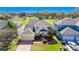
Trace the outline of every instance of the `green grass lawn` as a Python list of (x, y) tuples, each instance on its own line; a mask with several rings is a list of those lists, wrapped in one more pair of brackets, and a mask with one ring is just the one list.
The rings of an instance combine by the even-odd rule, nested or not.
[(17, 18), (19, 17), (15, 18), (20, 22), (25, 25), (26, 24), (30, 21), (30, 18), (28, 17), (24, 19), (22, 18)]
[(16, 17), (16, 21), (17, 20), (23, 24), (25, 25), (26, 24), (32, 19), (35, 19), (37, 17), (27, 17), (24, 19), (25, 18), (20, 18), (16, 16), (15, 19)]
[(57, 21), (57, 19), (46, 19), (45, 21), (53, 25), (53, 23)]
[(61, 42), (60, 44), (60, 40), (59, 42), (58, 40), (56, 44), (48, 44), (36, 43), (33, 44), (31, 50), (34, 51), (60, 51), (60, 47), (62, 47)]

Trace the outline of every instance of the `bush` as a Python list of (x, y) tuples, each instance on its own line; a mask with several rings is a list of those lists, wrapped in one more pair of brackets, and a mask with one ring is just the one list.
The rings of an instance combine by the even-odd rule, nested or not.
[(40, 35), (41, 34), (37, 33), (36, 32), (34, 40), (37, 41), (41, 40), (40, 39)]
[(62, 41), (61, 44), (65, 46), (66, 45), (65, 41)]
[(43, 40), (43, 44), (47, 44), (48, 41), (47, 40)]
[(12, 41), (8, 46), (8, 50), (13, 51), (15, 51), (18, 45), (16, 44), (19, 42), (20, 38), (18, 36), (16, 39), (12, 40)]

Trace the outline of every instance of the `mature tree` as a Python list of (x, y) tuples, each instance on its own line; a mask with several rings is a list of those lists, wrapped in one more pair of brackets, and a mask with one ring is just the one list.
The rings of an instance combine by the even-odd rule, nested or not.
[(65, 17), (65, 13), (63, 12), (56, 12), (56, 17), (59, 19), (63, 19)]
[(5, 50), (3, 51), (8, 50), (8, 46), (12, 40), (16, 38), (17, 36), (16, 32), (17, 33), (15, 30), (9, 28), (5, 28), (7, 29), (2, 30), (0, 34), (0, 50)]
[(23, 17), (24, 18), (31, 15), (29, 14), (31, 13), (21, 12), (17, 14), (20, 16), (18, 17)]

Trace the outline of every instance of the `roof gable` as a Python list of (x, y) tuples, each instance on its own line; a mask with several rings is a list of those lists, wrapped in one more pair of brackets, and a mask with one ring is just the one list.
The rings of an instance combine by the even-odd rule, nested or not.
[(35, 19), (33, 20), (31, 20), (27, 25), (26, 23), (25, 27), (30, 27), (32, 30), (34, 25), (35, 24), (40, 20)]
[(32, 31), (29, 27), (28, 29), (24, 30), (25, 31), (21, 34), (32, 34), (33, 36), (34, 32), (32, 32)]
[(67, 35), (79, 35), (79, 32), (74, 30), (75, 29), (69, 28), (71, 27), (67, 27), (61, 31), (60, 30), (60, 34)]
[(79, 23), (79, 20), (75, 19), (67, 19), (63, 20), (60, 20), (54, 24), (61, 25), (75, 25), (78, 21)]

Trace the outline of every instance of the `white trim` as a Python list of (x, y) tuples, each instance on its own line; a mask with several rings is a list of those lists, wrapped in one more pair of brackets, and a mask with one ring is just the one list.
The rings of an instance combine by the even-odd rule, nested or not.
[(35, 34), (29, 27), (28, 29), (35, 35)]

